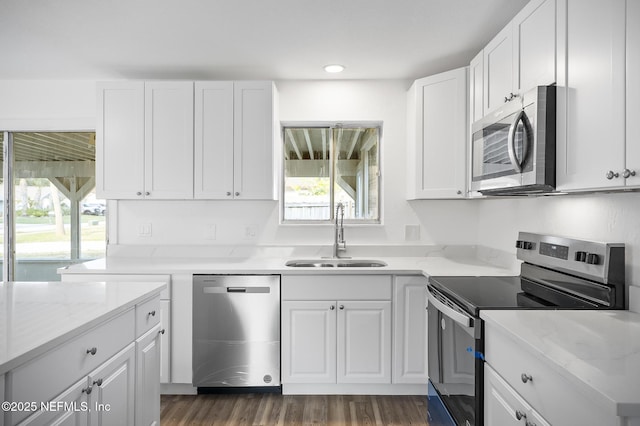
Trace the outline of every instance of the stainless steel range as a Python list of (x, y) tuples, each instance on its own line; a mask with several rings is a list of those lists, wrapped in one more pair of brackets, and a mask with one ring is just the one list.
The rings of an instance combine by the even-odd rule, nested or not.
[(623, 244), (603, 243), (521, 232), (516, 243), (518, 259), (523, 260), (520, 277), (473, 277), (467, 276), (429, 277), (428, 336), (429, 364), (429, 391), (428, 412), (430, 425), (483, 425), (483, 370), (484, 334), (480, 311), (487, 309), (625, 309), (625, 248)]

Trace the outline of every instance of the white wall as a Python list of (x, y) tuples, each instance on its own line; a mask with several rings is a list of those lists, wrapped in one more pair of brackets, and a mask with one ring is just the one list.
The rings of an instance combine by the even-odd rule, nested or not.
[(492, 199), (478, 200), (478, 232), (477, 239), (481, 244), (515, 252), (514, 244), (519, 230), (559, 235), (589, 240), (625, 243), (627, 282), (636, 286), (640, 285), (640, 192), (627, 192), (623, 193), (555, 196), (531, 198)]

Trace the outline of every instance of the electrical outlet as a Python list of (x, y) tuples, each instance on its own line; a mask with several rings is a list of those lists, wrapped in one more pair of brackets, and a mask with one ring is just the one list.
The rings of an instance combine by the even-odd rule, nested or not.
[(152, 224), (150, 223), (143, 223), (138, 225), (138, 236), (141, 237), (151, 237), (152, 235)]
[(257, 237), (258, 231), (258, 226), (256, 225), (248, 225), (245, 227), (244, 238), (245, 239), (254, 239)]
[(214, 224), (208, 224), (207, 226), (206, 224), (205, 234), (205, 238), (209, 240), (215, 240), (216, 238), (216, 225)]
[(420, 225), (405, 225), (405, 241), (419, 241), (420, 239)]

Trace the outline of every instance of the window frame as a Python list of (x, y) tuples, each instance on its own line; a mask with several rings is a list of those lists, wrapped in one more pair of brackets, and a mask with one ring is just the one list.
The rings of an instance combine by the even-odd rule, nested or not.
[[(280, 194), (279, 201), (280, 225), (333, 225), (335, 221), (335, 209), (334, 190), (335, 166), (333, 133), (335, 129), (374, 128), (378, 128), (378, 147), (377, 151), (378, 173), (378, 219), (344, 219), (344, 224), (355, 225), (383, 225), (383, 219), (383, 161), (382, 157), (383, 135), (383, 121), (354, 120), (353, 121), (288, 121), (280, 123), (281, 149), (279, 153), (280, 159)], [(285, 219), (285, 161), (284, 157), (285, 133), (287, 128), (329, 129), (330, 167), (329, 173), (330, 183), (330, 215), (329, 219), (317, 220), (299, 220)]]

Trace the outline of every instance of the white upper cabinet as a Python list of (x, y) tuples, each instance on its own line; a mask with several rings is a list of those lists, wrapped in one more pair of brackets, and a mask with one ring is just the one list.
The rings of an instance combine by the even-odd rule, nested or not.
[(640, 116), (640, 1), (635, 0), (627, 0), (626, 26), (627, 30), (626, 49), (626, 135), (626, 168), (629, 172), (622, 171), (622, 176), (629, 175), (626, 179), (625, 183), (629, 186), (640, 186), (640, 137), (636, 128), (637, 121)]
[(196, 82), (195, 153), (195, 198), (210, 199), (275, 199), (274, 160), (275, 86), (269, 81), (238, 81), (234, 82)]
[(483, 65), (484, 63), (483, 50), (471, 60), (469, 67), (469, 90), (470, 94), (469, 105), (469, 110), (470, 124), (475, 122), (483, 118), (484, 112), (484, 96), (483, 92), (484, 82), (483, 83), (484, 74)]
[(194, 194), (195, 198), (214, 199), (222, 199), (233, 198), (233, 152), (234, 148), (233, 131), (234, 124), (233, 117), (233, 82), (217, 81), (195, 82), (195, 131)]
[(506, 102), (540, 85), (549, 85), (556, 82), (556, 0), (532, 0), (525, 6), (503, 30), (499, 32), (489, 44), (483, 50), (484, 84), (484, 115), (498, 108)]
[(416, 80), (408, 92), (408, 157), (409, 166), (408, 199), (464, 198), (466, 194), (466, 148), (467, 126), (467, 67)]
[(96, 194), (98, 198), (111, 199), (141, 198), (144, 187), (144, 100), (144, 82), (106, 82), (97, 85), (96, 157)]
[(107, 199), (276, 199), (277, 185), (274, 149), (276, 89), (272, 81), (202, 82), (161, 81), (146, 82), (123, 82), (98, 83), (97, 164), (97, 196)]
[[(638, 176), (631, 176), (631, 170), (638, 166), (638, 150), (631, 139), (625, 141), (625, 137), (634, 135), (625, 126), (633, 125), (638, 113), (638, 52), (640, 45), (638, 38), (639, 15), (637, 1), (613, 0), (558, 0), (559, 26), (558, 55), (566, 58), (566, 68), (559, 67), (558, 79), (557, 168), (557, 189), (563, 191), (622, 188), (626, 185), (638, 185)], [(627, 92), (625, 93), (625, 55), (627, 59)], [(625, 30), (625, 23), (629, 23), (628, 34)], [(637, 114), (625, 116), (625, 106), (628, 114)]]
[(144, 194), (145, 198), (161, 199), (188, 199), (193, 197), (193, 82), (146, 82), (145, 87), (145, 160), (144, 164), (145, 176)]
[(193, 197), (192, 169), (193, 165), (193, 82), (127, 82), (98, 83), (98, 113), (96, 143), (97, 172), (96, 176), (97, 196), (106, 199), (185, 199)]

